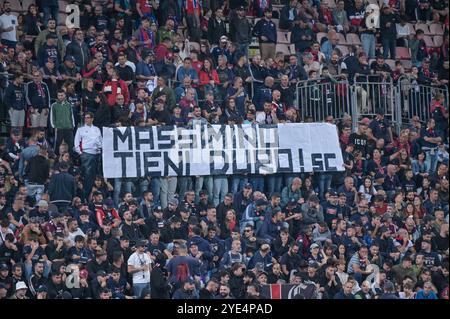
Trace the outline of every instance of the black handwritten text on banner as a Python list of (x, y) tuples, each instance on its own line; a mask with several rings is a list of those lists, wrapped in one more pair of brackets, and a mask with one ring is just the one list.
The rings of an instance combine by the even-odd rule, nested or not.
[(335, 125), (324, 123), (293, 124), (263, 125), (197, 125), (191, 128), (184, 128), (169, 126), (103, 128), (103, 174), (107, 178), (153, 176), (186, 176), (236, 174), (244, 173), (263, 174), (302, 172), (343, 171), (343, 162)]

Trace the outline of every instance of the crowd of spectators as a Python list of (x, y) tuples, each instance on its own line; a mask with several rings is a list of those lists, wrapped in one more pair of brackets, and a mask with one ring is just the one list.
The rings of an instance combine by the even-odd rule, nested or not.
[[(66, 3), (57, 0), (3, 1), (0, 18), (0, 117), (2, 129), (8, 127), (8, 135), (0, 144), (0, 298), (25, 299), (111, 299), (154, 298), (193, 299), (268, 298), (260, 287), (267, 284), (315, 284), (319, 299), (448, 299), (449, 248), (448, 199), (449, 184), (448, 155), (448, 0), (380, 0), (380, 26), (373, 28), (367, 1), (272, 0), (239, 1), (227, 0), (84, 0), (68, 1), (80, 7), (79, 27), (67, 26), (62, 18)], [(232, 175), (124, 178), (107, 179), (102, 176), (102, 127), (215, 124), (267, 124), (313, 122), (318, 120), (300, 110), (309, 101), (296, 99), (296, 85), (304, 81), (336, 81), (344, 76), (351, 84), (356, 73), (409, 82), (409, 103), (417, 103), (422, 85), (441, 89), (425, 104), (404, 107), (407, 121), (398, 133), (381, 107), (354, 122), (349, 114), (328, 115), (320, 120), (336, 125), (344, 161), (345, 172), (323, 172)], [(397, 57), (398, 48), (405, 48), (410, 56)], [(409, 111), (420, 108), (420, 116)]]

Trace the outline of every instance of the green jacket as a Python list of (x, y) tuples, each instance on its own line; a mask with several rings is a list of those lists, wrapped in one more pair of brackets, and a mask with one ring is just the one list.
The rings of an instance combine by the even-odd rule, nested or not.
[(67, 100), (62, 102), (54, 102), (51, 106), (50, 115), (50, 119), (52, 127), (58, 129), (70, 129), (75, 127), (75, 123), (73, 111), (71, 104)]

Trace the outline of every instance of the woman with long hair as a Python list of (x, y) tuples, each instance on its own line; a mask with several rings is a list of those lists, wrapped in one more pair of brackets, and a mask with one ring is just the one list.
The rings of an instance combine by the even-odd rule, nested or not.
[(81, 101), (83, 113), (90, 112), (94, 113), (95, 114), (99, 106), (101, 101), (100, 97), (96, 91), (94, 89), (94, 80), (90, 78), (88, 78), (83, 80), (83, 84), (82, 99)]
[(363, 180), (363, 182), (359, 189), (359, 193), (361, 193), (368, 202), (370, 202), (373, 195), (374, 196), (376, 194), (376, 190), (374, 186), (373, 185), (373, 181), (371, 177), (370, 176), (366, 176)]
[(416, 179), (416, 184), (421, 184), (423, 178), (428, 176), (428, 171), (429, 169), (426, 162), (426, 153), (423, 151), (419, 151), (421, 152), (417, 155), (417, 159), (412, 160), (412, 169)]
[(414, 199), (413, 203), (414, 205), (414, 212), (413, 216), (416, 223), (418, 225), (420, 224), (420, 220), (424, 217), (425, 213), (426, 212), (424, 207), (423, 206), (423, 202), (421, 197), (420, 196), (416, 196)]
[(213, 67), (213, 64), (211, 59), (208, 58), (204, 60), (203, 65), (199, 73), (199, 86), (203, 96), (205, 95), (205, 92), (210, 91), (214, 91), (215, 94), (218, 93), (217, 85), (220, 84), (219, 78), (217, 72)]
[(92, 197), (94, 192), (98, 191), (102, 193), (104, 198), (109, 198), (111, 195), (113, 190), (113, 186), (104, 178), (101, 176), (97, 176), (94, 182), (94, 184), (91, 191), (89, 195), (89, 201), (92, 201)]
[(42, 22), (39, 16), (38, 10), (35, 4), (30, 4), (28, 7), (27, 14), (25, 15), (24, 26), (24, 31), (26, 35), (31, 36), (38, 36), (41, 31)]
[(221, 230), (220, 234), (220, 238), (223, 239), (230, 237), (232, 231), (233, 232), (239, 232), (239, 223), (236, 217), (236, 212), (232, 209), (230, 209), (226, 212), (224, 221), (220, 226)]

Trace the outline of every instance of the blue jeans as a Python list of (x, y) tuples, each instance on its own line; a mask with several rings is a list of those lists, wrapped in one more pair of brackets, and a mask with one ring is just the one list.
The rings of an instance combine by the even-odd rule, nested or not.
[(133, 295), (137, 297), (137, 298), (141, 298), (142, 292), (145, 289), (149, 289), (150, 291), (150, 283), (133, 283)]
[(192, 189), (192, 181), (191, 177), (187, 176), (180, 176), (182, 177), (178, 177), (178, 194), (180, 199), (184, 199), (185, 192)]
[(390, 53), (390, 59), (394, 59), (395, 61), (396, 55), (396, 39), (394, 38), (386, 38), (382, 37), (381, 42), (382, 40), (383, 54), (384, 59), (387, 59), (388, 57), (388, 53)]
[(219, 176), (214, 176), (213, 185), (213, 202), (216, 207), (220, 202), (222, 202), (223, 201), (225, 196), (228, 192), (228, 180), (226, 176), (222, 175), (217, 175)]
[(274, 194), (275, 193), (279, 193), (281, 192), (282, 182), (282, 175), (278, 174), (273, 174), (267, 177), (267, 194), (270, 196)]
[(252, 175), (250, 178), (250, 182), (253, 186), (253, 191), (257, 191), (264, 192), (264, 177), (261, 175)]
[(437, 148), (436, 148), (433, 153), (435, 154), (431, 155), (432, 151), (430, 150), (428, 150), (425, 152), (426, 156), (425, 163), (426, 165), (429, 169), (428, 173), (430, 174), (436, 171), (438, 162), (437, 159)]
[(206, 188), (206, 190), (208, 194), (208, 198), (211, 199), (213, 196), (213, 177), (209, 176), (197, 176), (195, 179), (195, 190), (194, 188), (196, 199), (197, 204), (199, 200), (199, 193), (202, 189)]
[(319, 195), (321, 199), (324, 199), (324, 195), (327, 190), (331, 187), (332, 178), (332, 174), (328, 173), (320, 173), (319, 178)]
[[(128, 178), (115, 178), (114, 181), (114, 192), (113, 197), (115, 205), (118, 206), (120, 202), (121, 196), (122, 194), (126, 193), (130, 192), (131, 194), (133, 184), (132, 180)], [(125, 184), (123, 189), (123, 193), (122, 192), (122, 183), (124, 183)]]
[(375, 44), (376, 44), (375, 40), (375, 36), (371, 34), (365, 34), (365, 33), (361, 35), (361, 39), (363, 51), (369, 56), (369, 59), (374, 59), (375, 57)]
[[(46, 26), (48, 21), (52, 16), (56, 21), (56, 25), (58, 25), (58, 13), (59, 9), (58, 6), (45, 6), (41, 9), (43, 9), (44, 17), (44, 23)], [(65, 11), (65, 8), (64, 9)]]
[(248, 179), (246, 175), (233, 175), (231, 179), (232, 187), (231, 186), (231, 191), (232, 193), (236, 193), (241, 190), (242, 190), (244, 186), (248, 181)]
[(98, 161), (99, 156), (98, 154), (94, 154), (82, 153), (80, 157), (83, 174), (84, 182), (84, 189), (86, 198), (88, 197), (91, 191), (94, 184), (95, 179), (97, 175)]

